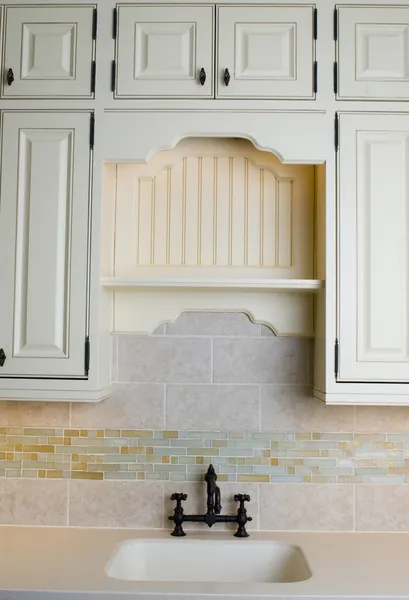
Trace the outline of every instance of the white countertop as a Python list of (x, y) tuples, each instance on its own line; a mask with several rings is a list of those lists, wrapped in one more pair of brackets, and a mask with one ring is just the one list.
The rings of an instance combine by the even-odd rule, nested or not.
[[(134, 538), (168, 538), (170, 532), (149, 530), (0, 526), (0, 599), (12, 600), (30, 592), (33, 598), (43, 597), (32, 592), (89, 592), (105, 594), (126, 594), (179, 596), (187, 593), (190, 598), (203, 595), (223, 595), (247, 597), (266, 596), (288, 600), (293, 597), (304, 598), (409, 598), (409, 533), (270, 533), (252, 532), (250, 540), (278, 540), (301, 546), (312, 572), (312, 577), (305, 581), (295, 583), (257, 584), (239, 584), (127, 582), (111, 579), (104, 572), (105, 565), (116, 545), (123, 540)], [(188, 531), (189, 538), (198, 539), (232, 539), (230, 533), (205, 532), (199, 533)], [(246, 543), (245, 539), (236, 543)]]

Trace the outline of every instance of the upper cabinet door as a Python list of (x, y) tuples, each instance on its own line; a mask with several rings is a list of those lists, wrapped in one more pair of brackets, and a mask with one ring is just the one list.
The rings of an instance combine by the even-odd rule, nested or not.
[(173, 5), (119, 5), (118, 10), (117, 64), (116, 97), (140, 97), (213, 97), (213, 34), (214, 10), (213, 6)]
[(0, 377), (85, 377), (85, 338), (87, 331), (87, 303), (90, 158), (89, 131), (90, 113), (61, 113), (7, 112), (3, 116), (0, 221), (0, 345), (6, 356), (4, 364), (0, 369)]
[(394, 6), (343, 6), (338, 9), (338, 97), (342, 99), (407, 100), (409, 96), (409, 8)]
[(40, 6), (6, 6), (5, 13), (5, 39), (3, 59), (2, 97), (7, 98), (42, 98), (51, 97), (62, 98), (69, 97), (88, 98), (93, 96), (91, 89), (91, 78), (93, 55), (93, 23), (94, 7), (85, 5), (59, 6), (54, 5)]
[(377, 114), (340, 114), (339, 191), (338, 205), (339, 221), (339, 381), (374, 382), (409, 382), (409, 192), (408, 183), (409, 161), (409, 115)]
[(314, 60), (315, 47), (313, 27), (314, 15), (314, 7), (309, 5), (235, 6), (218, 6), (217, 52), (217, 97), (224, 97), (296, 99), (314, 99), (313, 82)]

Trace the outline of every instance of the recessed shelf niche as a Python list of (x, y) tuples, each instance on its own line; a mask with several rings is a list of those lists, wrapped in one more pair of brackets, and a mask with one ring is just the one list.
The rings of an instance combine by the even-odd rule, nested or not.
[(325, 247), (320, 236), (323, 226), (325, 166), (284, 164), (272, 153), (259, 150), (248, 140), (227, 138), (189, 138), (181, 141), (171, 150), (158, 151), (147, 163), (107, 163), (104, 170), (102, 275), (101, 285), (113, 295), (112, 329), (116, 332), (150, 332), (161, 322), (171, 320), (184, 310), (234, 310), (247, 312), (253, 320), (268, 323), (279, 335), (313, 335), (313, 296), (310, 292), (318, 292), (324, 285), (324, 257), (319, 251)]

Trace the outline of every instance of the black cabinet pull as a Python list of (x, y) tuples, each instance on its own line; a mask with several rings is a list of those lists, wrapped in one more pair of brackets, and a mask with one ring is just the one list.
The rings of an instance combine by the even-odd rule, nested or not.
[(204, 86), (204, 85), (206, 81), (206, 73), (204, 68), (201, 68), (200, 71), (199, 76), (199, 80), (201, 85)]
[(10, 68), (7, 72), (7, 82), (10, 87), (14, 81), (14, 74), (12, 69)]
[(4, 364), (6, 359), (6, 355), (3, 349), (1, 347), (0, 352), (0, 367), (3, 367)]
[(230, 82), (231, 78), (231, 76), (227, 67), (224, 72), (224, 77), (223, 77), (225, 85), (228, 86)]

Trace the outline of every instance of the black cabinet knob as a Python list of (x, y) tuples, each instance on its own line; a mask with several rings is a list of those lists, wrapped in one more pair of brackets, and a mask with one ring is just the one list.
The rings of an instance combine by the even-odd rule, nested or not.
[(7, 72), (7, 77), (6, 75), (8, 85), (11, 86), (14, 81), (14, 74), (12, 69), (10, 68)]
[(4, 364), (6, 359), (6, 355), (3, 349), (1, 347), (0, 352), (0, 367), (3, 367)]
[(204, 85), (206, 81), (206, 73), (204, 68), (201, 68), (200, 71), (199, 76), (199, 80), (201, 85), (204, 86)]
[(224, 77), (223, 77), (225, 85), (228, 86), (230, 82), (231, 78), (231, 76), (227, 67), (224, 72)]

